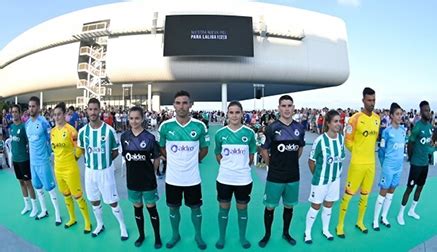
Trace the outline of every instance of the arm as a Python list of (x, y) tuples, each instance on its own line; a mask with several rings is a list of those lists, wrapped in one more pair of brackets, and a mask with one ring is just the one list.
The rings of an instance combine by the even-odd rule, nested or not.
[(301, 146), (298, 151), (298, 158), (300, 158), (303, 152), (303, 146)]
[(165, 158), (166, 158), (166, 151), (165, 147), (161, 147), (160, 150), (161, 155)]
[(220, 165), (221, 159), (222, 159), (222, 155), (221, 154), (217, 154), (216, 157), (216, 159), (219, 165)]
[(264, 161), (267, 166), (269, 165), (269, 151), (266, 149), (262, 148), (261, 151), (261, 155)]
[(199, 151), (199, 162), (203, 160), (203, 158), (207, 155), (208, 151), (208, 147), (203, 147), (205, 148), (201, 148)]
[(415, 142), (417, 138), (419, 132), (418, 131), (418, 127), (415, 126), (411, 131), (411, 134), (408, 140), (407, 151), (408, 156), (408, 160), (412, 160), (411, 159), (413, 152)]
[(386, 135), (387, 130), (385, 130), (382, 132), (380, 144), (378, 151), (378, 158), (380, 162), (381, 166), (383, 166), (383, 163), (385, 158), (386, 148), (386, 144), (388, 140), (387, 137), (387, 133)]
[(160, 157), (156, 158), (155, 158), (153, 162), (154, 170), (156, 174), (157, 169), (158, 170), (160, 166), (160, 159), (161, 161)]
[(254, 154), (249, 154), (249, 166), (253, 165), (254, 161)]
[(348, 150), (352, 152), (354, 140), (354, 137), (357, 125), (358, 117), (356, 114), (349, 119), (348, 124), (346, 128), (345, 137), (345, 145)]
[(111, 155), (112, 159), (113, 161), (119, 154), (118, 150), (112, 150), (112, 154), (111, 152), (112, 156)]
[(308, 161), (309, 168), (311, 173), (314, 174), (315, 166), (315, 161), (310, 159)]

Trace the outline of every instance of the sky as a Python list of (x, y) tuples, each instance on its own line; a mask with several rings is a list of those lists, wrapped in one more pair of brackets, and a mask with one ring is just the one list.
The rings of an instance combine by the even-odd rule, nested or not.
[[(414, 1), (404, 0), (263, 0), (262, 2), (284, 5), (323, 13), (341, 18), (345, 21), (348, 33), (348, 44), (350, 71), (349, 79), (342, 86), (309, 91), (292, 93), (296, 107), (330, 108), (347, 107), (359, 109), (361, 105), (361, 93), (363, 88), (369, 86), (376, 90), (377, 108), (388, 108), (393, 101), (397, 102), (405, 109), (417, 108), (420, 100), (428, 100), (434, 110), (437, 110), (437, 34), (436, 30), (437, 20), (437, 1), (427, 0)], [(10, 1), (0, 0), (0, 23), (3, 24), (0, 30), (0, 49), (20, 34), (46, 20), (77, 10), (98, 5), (121, 1), (103, 0), (37, 0)], [(245, 109), (262, 108), (271, 109), (277, 107), (278, 96), (270, 96), (257, 101), (249, 100), (242, 102)], [(221, 109), (220, 103), (208, 103), (196, 102), (194, 108)]]

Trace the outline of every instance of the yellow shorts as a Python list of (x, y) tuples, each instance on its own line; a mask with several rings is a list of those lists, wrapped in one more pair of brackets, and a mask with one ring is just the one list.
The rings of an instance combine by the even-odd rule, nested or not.
[(76, 164), (68, 166), (64, 166), (60, 167), (55, 165), (55, 174), (56, 180), (58, 184), (59, 190), (62, 194), (67, 195), (71, 195), (75, 197), (79, 197), (82, 196), (82, 189), (80, 181), (80, 173), (78, 165)]
[(375, 168), (376, 170), (375, 164), (351, 164), (349, 168), (346, 184), (345, 191), (349, 194), (354, 195), (358, 190), (361, 186), (361, 194), (369, 194), (371, 191), (375, 175)]

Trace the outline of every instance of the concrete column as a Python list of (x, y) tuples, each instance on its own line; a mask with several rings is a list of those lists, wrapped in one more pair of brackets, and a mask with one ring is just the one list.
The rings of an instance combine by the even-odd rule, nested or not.
[(160, 111), (160, 94), (158, 93), (154, 94), (153, 93), (152, 100), (152, 110), (158, 112)]
[(152, 83), (148, 83), (147, 88), (148, 86), (147, 97), (148, 97), (147, 104), (147, 110), (150, 111), (152, 110)]
[(227, 111), (227, 83), (222, 83), (221, 87), (222, 101), (222, 110), (226, 115)]
[(15, 104), (18, 104), (18, 98), (19, 97), (15, 96)]

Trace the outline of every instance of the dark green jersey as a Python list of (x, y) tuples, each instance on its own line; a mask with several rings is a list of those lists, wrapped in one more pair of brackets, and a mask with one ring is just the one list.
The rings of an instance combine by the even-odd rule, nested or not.
[(12, 160), (15, 162), (23, 162), (29, 160), (29, 154), (27, 144), (28, 146), (28, 140), (25, 129), (25, 124), (23, 123), (17, 124), (19, 125), (13, 124), (11, 126), (10, 133), (12, 141), (11, 143), (12, 153)]
[(433, 153), (434, 149), (431, 144), (431, 140), (433, 132), (432, 125), (428, 122), (424, 122), (423, 120), (419, 120), (413, 128), (411, 134), (408, 141), (413, 143), (413, 149), (411, 159), (411, 164), (417, 166), (427, 166), (430, 161), (430, 155)]

